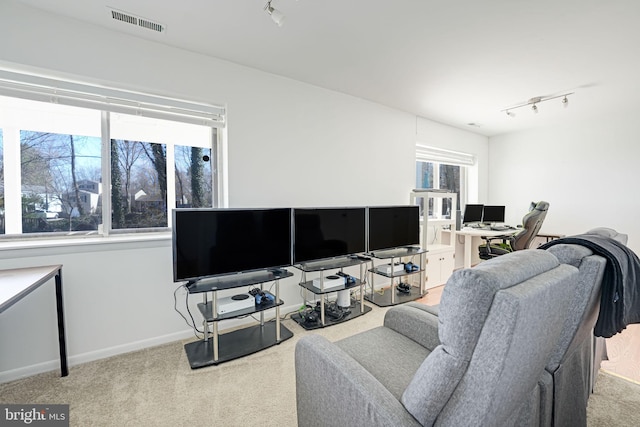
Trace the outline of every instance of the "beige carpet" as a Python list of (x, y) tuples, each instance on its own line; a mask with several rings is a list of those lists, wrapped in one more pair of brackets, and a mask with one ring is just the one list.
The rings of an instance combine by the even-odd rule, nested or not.
[[(68, 377), (60, 378), (56, 371), (0, 385), (0, 401), (4, 403), (69, 403), (71, 426), (243, 426), (252, 425), (275, 426), (296, 426), (294, 347), (297, 340), (308, 332), (291, 320), (286, 320), (282, 323), (294, 332), (294, 337), (276, 346), (252, 355), (216, 366), (193, 370), (189, 366), (182, 343), (174, 343), (72, 367)], [(639, 426), (640, 420), (640, 386), (601, 371), (588, 409), (590, 426)], [(333, 341), (360, 331), (381, 325), (386, 309), (375, 307), (370, 313), (342, 324), (315, 331)]]

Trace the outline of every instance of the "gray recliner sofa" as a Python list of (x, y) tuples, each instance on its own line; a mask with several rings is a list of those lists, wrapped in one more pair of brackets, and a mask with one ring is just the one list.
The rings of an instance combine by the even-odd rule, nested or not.
[(566, 309), (575, 293), (579, 275), (576, 267), (562, 263), (549, 251), (525, 250), (511, 253), (482, 263), (475, 268), (456, 271), (445, 286), (437, 316), (420, 308), (418, 304), (407, 304), (389, 309), (385, 315), (384, 325), (333, 343), (316, 334), (300, 338), (295, 351), (296, 386), (298, 425), (303, 426), (415, 426), (424, 425), (459, 426), (479, 425), (483, 426), (534, 425), (540, 421), (539, 381), (558, 340), (566, 317)]

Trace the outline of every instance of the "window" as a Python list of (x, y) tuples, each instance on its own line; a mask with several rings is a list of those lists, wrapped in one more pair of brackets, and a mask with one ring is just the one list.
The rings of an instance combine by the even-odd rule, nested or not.
[(22, 233), (35, 233), (59, 231), (97, 230), (100, 217), (97, 203), (86, 203), (86, 191), (79, 188), (89, 181), (98, 183), (100, 179), (100, 138), (91, 136), (20, 130), (20, 161)]
[[(456, 206), (461, 207), (461, 200), (466, 200), (466, 185), (467, 167), (474, 163), (474, 158), (470, 155), (425, 146), (417, 145), (416, 156), (416, 188), (423, 188), (445, 190), (457, 194)], [(456, 213), (451, 211), (451, 200), (445, 199), (435, 199), (436, 207), (433, 199), (429, 200), (428, 217), (438, 217), (449, 218)], [(421, 214), (424, 210), (424, 199), (420, 198)]]
[[(221, 197), (217, 173), (219, 133), (217, 128), (223, 124), (223, 116), (207, 112), (200, 117), (185, 108), (191, 104), (168, 99), (169, 107), (149, 104), (149, 95), (131, 94), (139, 103), (123, 100), (121, 92), (113, 104), (96, 102), (99, 96), (80, 92), (75, 84), (73, 93), (52, 103), (12, 96), (0, 96), (0, 233), (8, 235), (33, 234), (87, 234), (163, 230), (170, 226), (170, 210), (175, 207), (213, 207)], [(24, 76), (29, 90), (15, 90), (15, 82), (2, 79), (15, 74), (0, 70), (0, 93), (41, 99), (42, 86), (28, 87), (30, 76)], [(65, 90), (56, 88), (54, 98)], [(225, 111), (219, 107), (211, 107), (220, 114)], [(110, 91), (107, 96), (116, 96)]]
[(194, 147), (177, 145), (175, 148), (175, 180), (176, 208), (187, 207), (201, 208), (212, 207), (212, 152), (210, 148)]

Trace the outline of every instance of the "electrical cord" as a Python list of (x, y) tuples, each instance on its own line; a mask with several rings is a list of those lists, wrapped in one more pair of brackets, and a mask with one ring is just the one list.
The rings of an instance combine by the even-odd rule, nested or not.
[(188, 290), (185, 294), (185, 306), (191, 320), (190, 324), (188, 320), (184, 315), (177, 307), (177, 293), (179, 289), (183, 288), (187, 290), (186, 286), (183, 284), (179, 286), (174, 290), (174, 309), (184, 320), (187, 325), (193, 329), (195, 337), (199, 339), (203, 339), (203, 336), (199, 336), (198, 333), (203, 334), (204, 336), (204, 331), (199, 330), (196, 325), (194, 318), (189, 308), (188, 302), (189, 294)]

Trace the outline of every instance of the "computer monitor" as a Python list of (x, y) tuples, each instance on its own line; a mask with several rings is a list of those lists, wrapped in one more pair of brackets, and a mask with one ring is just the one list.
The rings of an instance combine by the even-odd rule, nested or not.
[(466, 204), (462, 223), (464, 224), (478, 223), (482, 222), (483, 209), (484, 205), (480, 204)]
[(483, 209), (483, 217), (482, 222), (487, 224), (494, 223), (505, 223), (505, 206), (489, 205), (485, 205)]

